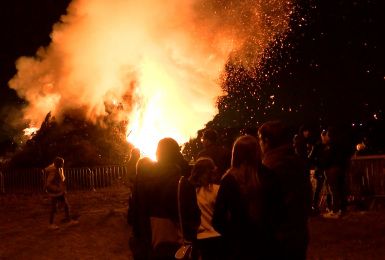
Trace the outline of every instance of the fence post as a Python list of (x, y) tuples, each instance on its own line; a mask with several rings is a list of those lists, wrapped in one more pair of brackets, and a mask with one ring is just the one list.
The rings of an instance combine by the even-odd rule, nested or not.
[(95, 188), (94, 175), (91, 169), (89, 168), (87, 168), (88, 177), (89, 177), (90, 186), (90, 190), (95, 191), (97, 190)]
[(0, 172), (0, 189), (1, 193), (5, 193), (4, 177), (4, 176), (2, 172)]

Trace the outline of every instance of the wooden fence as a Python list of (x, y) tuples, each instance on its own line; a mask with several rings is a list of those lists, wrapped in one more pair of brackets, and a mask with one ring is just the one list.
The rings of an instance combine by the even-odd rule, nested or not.
[[(126, 183), (128, 179), (128, 169), (124, 166), (105, 166), (103, 167), (67, 168), (64, 169), (64, 173), (66, 177), (67, 189), (68, 191), (83, 190), (94, 190), (114, 185), (120, 183)], [(36, 193), (45, 192), (44, 187), (45, 187), (46, 175), (42, 169), (36, 168), (31, 169), (9, 169), (0, 171), (0, 193)]]
[[(350, 196), (356, 196), (385, 197), (385, 155), (380, 155), (376, 156), (361, 156), (353, 157), (351, 161), (350, 169), (347, 176), (347, 182), (348, 192)], [(111, 186), (120, 183), (128, 182), (128, 170), (126, 166), (105, 166), (103, 167), (67, 168), (64, 169), (67, 180), (67, 188), (69, 191), (82, 190), (93, 190)], [(0, 170), (0, 193), (23, 193), (44, 192), (44, 185), (46, 177), (41, 169), (11, 169), (7, 170)]]
[(357, 156), (352, 158), (349, 173), (347, 177), (347, 182), (349, 194), (353, 196), (385, 197), (385, 155), (377, 155), (375, 156)]

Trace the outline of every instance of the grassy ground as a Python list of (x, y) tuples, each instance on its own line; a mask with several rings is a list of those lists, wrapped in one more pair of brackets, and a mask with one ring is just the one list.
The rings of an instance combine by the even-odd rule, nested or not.
[[(0, 195), (0, 259), (132, 259), (128, 244), (130, 229), (126, 223), (126, 212), (128, 192), (123, 186), (118, 189), (89, 192), (68, 193), (68, 197), (72, 208), (72, 212), (75, 216), (79, 216), (79, 224), (74, 226), (66, 226), (59, 221), (63, 218), (62, 212), (57, 216), (56, 221), (61, 229), (54, 231), (48, 230), (49, 198), (43, 195), (24, 196)], [(326, 220), (316, 216), (310, 220), (311, 239), (308, 254), (308, 259), (385, 259), (385, 210), (380, 210), (365, 212), (351, 211), (344, 218), (337, 220)]]

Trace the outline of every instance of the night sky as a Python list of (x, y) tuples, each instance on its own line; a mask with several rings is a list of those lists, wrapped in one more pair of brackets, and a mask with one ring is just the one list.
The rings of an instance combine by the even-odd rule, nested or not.
[[(298, 4), (299, 15), (297, 19), (305, 18), (303, 23), (293, 22), (293, 31), (287, 38), (290, 47), (285, 50), (281, 58), (274, 61), (279, 69), (278, 73), (271, 76), (269, 85), (279, 85), (283, 90), (280, 97), (280, 102), (287, 106), (300, 107), (299, 113), (303, 113), (304, 118), (321, 117), (324, 122), (344, 122), (356, 126), (373, 121), (383, 121), (385, 114), (385, 28), (384, 1), (366, 0), (361, 1), (345, 0), (322, 0), (317, 1), (303, 1)], [(25, 55), (34, 55), (39, 46), (47, 46), (50, 40), (49, 35), (53, 25), (65, 11), (66, 7), (70, 1), (66, 0), (14, 0), (12, 1), (0, 1), (1, 36), (0, 47), (0, 141), (7, 139), (13, 133), (7, 125), (6, 108), (12, 104), (19, 108), (23, 103), (14, 92), (7, 87), (8, 80), (12, 78), (15, 73), (14, 63), (18, 57)]]
[[(300, 29), (291, 39), (296, 46), (291, 55), (293, 61), (291, 66), (281, 72), (282, 77), (281, 83), (291, 85), (288, 89), (301, 96), (300, 100), (313, 102), (313, 109), (320, 111), (323, 116), (331, 121), (348, 120), (359, 124), (371, 117), (384, 118), (385, 69), (385, 19), (383, 14), (384, 6), (384, 1), (328, 1), (314, 1), (305, 8), (304, 12), (307, 16), (307, 25)], [(312, 106), (308, 104), (310, 111)]]

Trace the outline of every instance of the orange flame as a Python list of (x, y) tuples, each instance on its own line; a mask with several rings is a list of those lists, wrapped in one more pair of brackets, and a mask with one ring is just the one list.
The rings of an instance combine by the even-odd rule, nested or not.
[[(24, 119), (34, 125), (40, 124), (49, 110), (57, 118), (68, 109), (83, 109), (90, 120), (95, 122), (107, 114), (105, 105), (113, 98), (112, 105), (122, 104), (122, 109), (128, 122), (127, 140), (142, 150), (144, 154), (154, 157), (156, 144), (162, 137), (172, 137), (181, 144), (189, 139), (213, 117), (216, 111), (215, 100), (221, 93), (218, 81), (221, 71), (228, 60), (232, 59), (246, 66), (256, 64), (263, 53), (277, 37), (284, 34), (288, 27), (292, 6), (291, 1), (263, 0), (242, 0), (228, 1), (206, 0), (142, 0), (73, 0), (69, 6), (66, 15), (61, 17), (61, 22), (55, 25), (51, 34), (52, 42), (48, 47), (39, 49), (35, 57), (21, 57), (16, 64), (18, 71), (8, 84), (30, 105), (24, 110)], [(132, 81), (137, 82), (135, 88), (129, 87)]]
[(39, 128), (33, 127), (28, 127), (30, 128), (26, 128), (23, 130), (25, 137), (26, 135), (29, 139), (32, 138), (33, 135), (37, 133), (36, 132), (40, 129)]
[[(214, 98), (212, 100), (212, 105), (199, 107), (201, 100), (207, 99), (207, 96), (200, 97), (201, 93), (194, 93), (186, 89), (180, 88), (181, 80), (173, 74), (182, 72), (170, 64), (161, 64), (159, 61), (147, 59), (141, 65), (141, 76), (138, 87), (135, 94), (136, 100), (141, 100), (134, 105), (132, 113), (128, 116), (129, 120), (127, 139), (128, 141), (141, 150), (142, 155), (155, 159), (155, 154), (158, 141), (165, 137), (172, 137), (180, 144), (187, 141), (189, 137), (193, 136), (199, 128), (203, 127), (202, 122), (207, 122), (215, 111), (213, 104)], [(218, 86), (208, 80), (202, 83), (210, 89), (205, 94), (214, 97), (213, 91), (218, 91)], [(195, 103), (196, 106), (190, 106)]]

